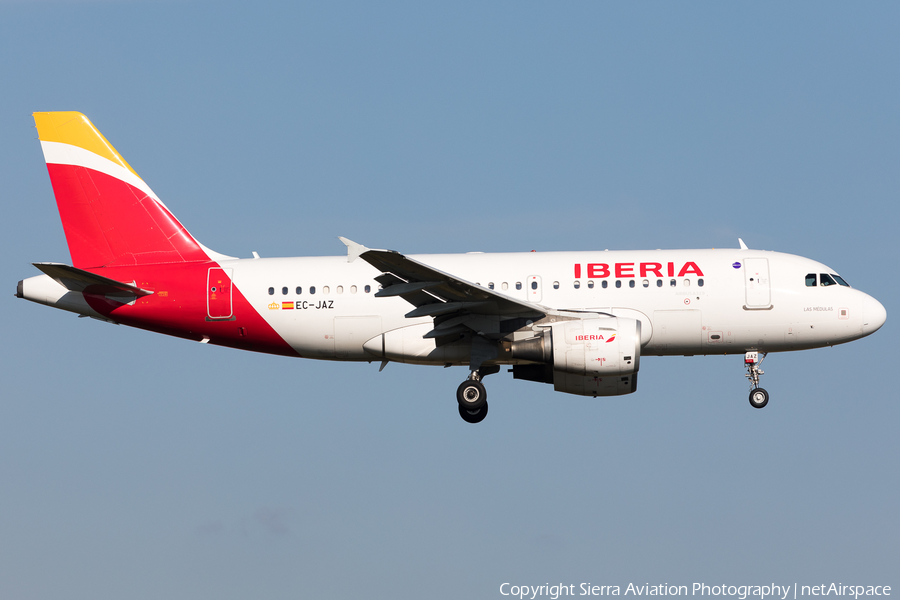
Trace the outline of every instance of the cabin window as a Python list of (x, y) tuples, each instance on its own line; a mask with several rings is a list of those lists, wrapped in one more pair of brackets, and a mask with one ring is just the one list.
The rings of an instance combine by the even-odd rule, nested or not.
[(645, 288), (649, 287), (649, 280), (645, 279), (642, 282), (643, 287)]
[(605, 289), (608, 287), (608, 282), (607, 280), (603, 280), (601, 283), (601, 287)]
[(580, 285), (580, 281), (576, 280), (574, 283), (574, 287), (575, 289), (579, 289), (581, 284)]
[(636, 284), (634, 279), (630, 279), (629, 282), (629, 286), (630, 288), (634, 288)]
[(676, 287), (676, 281), (675, 279), (671, 279), (670, 282), (670, 287)]
[(309, 294), (313, 296), (316, 292), (316, 290), (315, 286), (310, 286), (309, 290)]
[(692, 284), (691, 283), (689, 279), (684, 279), (683, 283), (684, 287), (688, 287)]
[(622, 283), (621, 280), (616, 280), (615, 284), (616, 288), (620, 288), (622, 287)]
[(364, 292), (368, 294), (369, 293), (371, 292), (371, 286), (369, 285), (365, 285), (364, 288)]
[(494, 286), (495, 287), (493, 282), (489, 282), (488, 285), (488, 287), (490, 290), (494, 290)]
[(298, 286), (295, 290), (296, 295), (301, 295), (302, 293), (302, 287)]
[(699, 278), (697, 283), (699, 287), (703, 287), (704, 285), (704, 280), (703, 278)]
[(323, 286), (322, 291), (323, 294), (329, 294), (330, 290), (329, 286)]
[[(520, 282), (516, 282), (515, 286), (516, 290), (521, 290), (522, 288), (522, 283)], [(555, 289), (558, 288), (558, 282), (554, 282), (554, 287)]]
[(503, 282), (501, 285), (501, 289), (505, 292), (508, 288), (508, 284), (507, 282)]
[(661, 288), (663, 285), (663, 280), (659, 279), (658, 278), (657, 283), (656, 281), (657, 287)]
[(834, 274), (830, 275), (836, 280), (839, 285), (846, 287), (850, 287), (848, 283), (838, 275)]
[(587, 284), (587, 287), (591, 289), (595, 288), (594, 287), (594, 282), (593, 280), (589, 280)]
[(340, 285), (336, 287), (336, 291), (338, 294), (342, 294), (343, 292), (343, 286), (340, 286)]
[(353, 285), (350, 288), (351, 295), (357, 293), (357, 286)]
[(270, 295), (274, 295), (275, 292), (274, 287), (269, 287), (268, 290), (268, 294)]
[(817, 284), (817, 274), (811, 273), (806, 275), (805, 279), (805, 283), (806, 287), (815, 287)]
[(536, 290), (538, 289), (538, 285), (537, 281), (532, 281), (531, 284), (531, 288), (532, 290)]
[(836, 285), (836, 283), (830, 275), (826, 274), (820, 274), (820, 285), (823, 287), (834, 285)]
[[(553, 284), (553, 289), (559, 289), (560, 284), (559, 283), (558, 281), (554, 281)], [(519, 289), (519, 285), (517, 282), (517, 289)]]
[(288, 289), (287, 287), (283, 287), (282, 289), (282, 293), (283, 295), (287, 295), (288, 293)]

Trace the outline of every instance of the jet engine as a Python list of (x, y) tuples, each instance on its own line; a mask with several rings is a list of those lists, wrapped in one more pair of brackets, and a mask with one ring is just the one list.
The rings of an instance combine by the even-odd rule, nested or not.
[(640, 360), (641, 338), (641, 322), (633, 319), (613, 317), (566, 320), (548, 324), (538, 336), (512, 342), (510, 349), (513, 359), (529, 361), (536, 364), (517, 365), (513, 367), (514, 378), (549, 383), (553, 383), (556, 391), (581, 395), (610, 396), (635, 392)]

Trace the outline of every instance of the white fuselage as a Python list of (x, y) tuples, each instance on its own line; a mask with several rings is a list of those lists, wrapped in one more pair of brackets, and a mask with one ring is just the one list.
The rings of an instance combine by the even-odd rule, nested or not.
[[(828, 346), (858, 339), (876, 330), (884, 321), (884, 308), (867, 294), (843, 285), (818, 285), (819, 275), (836, 273), (825, 265), (802, 257), (769, 251), (745, 250), (657, 250), (645, 251), (570, 252), (437, 255), (413, 256), (419, 261), (505, 295), (559, 310), (596, 311), (641, 320), (643, 355), (741, 354), (749, 350), (782, 351)], [(346, 257), (313, 257), (220, 261), (221, 267), (233, 269), (233, 283), (281, 336), (304, 357), (343, 360), (374, 360), (362, 345), (378, 334), (409, 328), (408, 340), (417, 340), (433, 326), (431, 317), (405, 318), (412, 306), (399, 297), (376, 298), (378, 270), (360, 260), (349, 262)], [(461, 357), (449, 358), (437, 350), (432, 340), (421, 340), (418, 346), (399, 352), (409, 362), (442, 364), (467, 362)], [(808, 287), (805, 277), (814, 273), (817, 285)]]

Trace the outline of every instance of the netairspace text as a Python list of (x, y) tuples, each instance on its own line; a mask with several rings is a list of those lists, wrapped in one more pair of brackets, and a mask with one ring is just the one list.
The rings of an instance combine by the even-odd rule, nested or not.
[(787, 584), (779, 585), (774, 583), (766, 585), (738, 585), (694, 583), (690, 586), (665, 584), (657, 585), (628, 583), (627, 586), (611, 585), (599, 585), (591, 583), (567, 584), (519, 585), (506, 582), (500, 585), (500, 595), (532, 600), (542, 597), (552, 600), (568, 596), (660, 596), (664, 595), (683, 596), (732, 596), (738, 600), (776, 598), (780, 600), (795, 600), (799, 597), (816, 596), (836, 596), (851, 597), (857, 600), (862, 596), (891, 596), (891, 587), (880, 585), (846, 585), (839, 583), (812, 585)]

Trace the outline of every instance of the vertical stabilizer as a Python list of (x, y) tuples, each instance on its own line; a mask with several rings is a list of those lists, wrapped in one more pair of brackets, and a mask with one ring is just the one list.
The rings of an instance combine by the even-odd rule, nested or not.
[(209, 252), (196, 241), (115, 149), (83, 114), (76, 112), (35, 112), (34, 117), (63, 226), (74, 266), (81, 268), (201, 261), (210, 260)]

